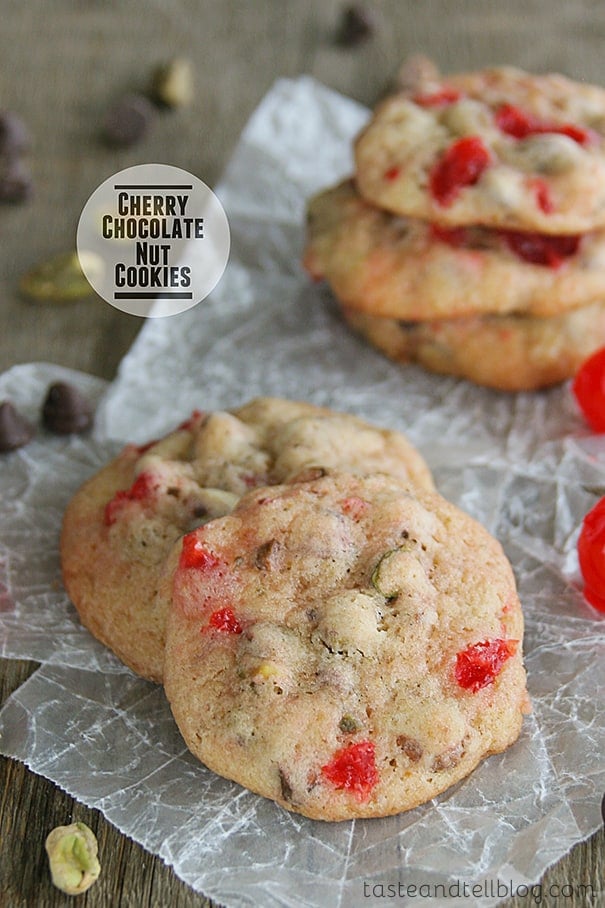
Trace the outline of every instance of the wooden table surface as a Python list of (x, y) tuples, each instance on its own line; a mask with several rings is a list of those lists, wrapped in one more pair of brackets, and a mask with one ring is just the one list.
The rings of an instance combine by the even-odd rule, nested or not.
[[(337, 46), (333, 37), (342, 7), (336, 0), (120, 0), (0, 0), (0, 107), (20, 113), (29, 125), (34, 138), (30, 159), (36, 193), (29, 204), (0, 207), (0, 372), (16, 363), (43, 360), (69, 366), (110, 379), (142, 324), (140, 319), (120, 313), (99, 299), (60, 307), (33, 305), (20, 299), (15, 288), (22, 272), (47, 256), (72, 248), (78, 216), (89, 193), (113, 172), (136, 163), (158, 161), (182, 167), (212, 185), (216, 182), (249, 115), (277, 77), (310, 73), (328, 85), (370, 106), (386, 91), (403, 57), (420, 50), (434, 57), (445, 71), (508, 63), (538, 71), (559, 70), (580, 79), (605, 84), (602, 44), (605, 27), (601, 4), (587, 0), (456, 0), (376, 0), (377, 30), (367, 42), (353, 49)], [(0, 904), (4, 906), (63, 906), (74, 903), (50, 885), (42, 843), (49, 829), (74, 820), (86, 821), (98, 835), (103, 871), (99, 881), (79, 903), (91, 906), (165, 906), (190, 908), (210, 903), (188, 888), (160, 861), (117, 832), (97, 811), (86, 808), (13, 760), (1, 760)], [(159, 115), (146, 141), (126, 150), (111, 150), (99, 140), (101, 120), (110, 103), (127, 91), (145, 89), (153, 66), (176, 55), (190, 56), (196, 71), (196, 96), (190, 108)], [(604, 905), (605, 837), (602, 829), (547, 872), (543, 887), (588, 884), (595, 889), (595, 900), (580, 895), (560, 901), (545, 895), (543, 905)], [(0, 695), (2, 701), (32, 673), (36, 663), (5, 660), (0, 666)], [(518, 897), (506, 904), (518, 908), (531, 900)]]

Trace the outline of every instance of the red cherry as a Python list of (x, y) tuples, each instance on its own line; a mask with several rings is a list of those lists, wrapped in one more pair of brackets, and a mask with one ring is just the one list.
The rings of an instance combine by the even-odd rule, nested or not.
[(553, 133), (565, 135), (579, 144), (585, 145), (591, 140), (591, 133), (587, 130), (574, 124), (557, 124), (539, 120), (538, 118), (510, 104), (505, 104), (499, 108), (495, 115), (496, 124), (501, 131), (519, 140), (535, 134)]
[(462, 188), (476, 184), (484, 171), (491, 162), (491, 155), (479, 136), (468, 136), (455, 141), (445, 152), (432, 169), (430, 176), (430, 187), (433, 197), (438, 204), (444, 207), (450, 206), (455, 200)]
[(512, 640), (494, 639), (479, 642), (469, 646), (456, 657), (455, 676), (459, 686), (470, 690), (474, 693), (492, 683), (502, 668), (504, 664), (516, 651), (517, 642)]
[(186, 430), (191, 431), (195, 428), (200, 425), (204, 417), (204, 412), (197, 409), (194, 409), (190, 417), (179, 424), (176, 431)]
[(532, 132), (532, 118), (525, 112), (511, 104), (503, 104), (497, 111), (495, 115), (496, 124), (501, 131), (516, 138), (524, 138)]
[(355, 793), (359, 800), (366, 800), (371, 790), (379, 780), (379, 776), (375, 762), (375, 744), (370, 741), (362, 741), (343, 748), (337, 751), (330, 762), (322, 767), (321, 771), (325, 778), (334, 784), (336, 788)]
[(555, 208), (551, 193), (550, 188), (544, 180), (535, 177), (530, 183), (530, 187), (534, 195), (537, 205), (544, 214), (552, 214)]
[(213, 629), (223, 633), (233, 634), (237, 635), (242, 633), (242, 627), (231, 607), (224, 607), (213, 612), (209, 618), (209, 627), (202, 630)]
[(358, 521), (369, 508), (369, 503), (357, 496), (349, 496), (341, 501), (341, 506), (343, 513), (350, 517), (354, 521)]
[(468, 235), (467, 231), (464, 227), (450, 228), (433, 223), (430, 227), (430, 235), (431, 239), (444, 243), (454, 248), (459, 248), (465, 246), (468, 241)]
[(593, 590), (589, 587), (585, 587), (583, 592), (586, 600), (597, 610), (605, 613), (605, 596), (601, 595)]
[(565, 259), (575, 254), (579, 248), (581, 236), (575, 235), (545, 235), (537, 233), (501, 230), (500, 234), (511, 250), (521, 259), (532, 264), (547, 266), (554, 269), (560, 267)]
[(221, 564), (220, 559), (204, 546), (203, 542), (199, 539), (196, 530), (183, 537), (182, 544), (182, 548), (179, 563), (179, 568), (194, 568), (204, 570), (211, 570), (216, 568)]
[(419, 94), (413, 97), (413, 101), (418, 105), (424, 107), (439, 107), (446, 106), (459, 100), (461, 96), (459, 91), (450, 87), (444, 86), (441, 89), (431, 93), (423, 94)]
[(593, 430), (598, 433), (605, 432), (605, 346), (593, 354), (582, 364), (572, 383), (572, 391), (579, 406), (585, 418)]
[(155, 485), (151, 474), (143, 471), (137, 478), (129, 490), (119, 490), (107, 504), (104, 511), (104, 525), (109, 526), (115, 523), (123, 506), (129, 502), (136, 501), (142, 501), (150, 497), (157, 486)]
[(605, 611), (605, 498), (602, 498), (584, 518), (577, 546), (580, 567), (585, 584), (584, 594), (586, 599), (596, 608), (601, 611)]
[(397, 166), (393, 166), (384, 172), (383, 177), (386, 181), (392, 182), (396, 180), (399, 176), (400, 172), (400, 168)]

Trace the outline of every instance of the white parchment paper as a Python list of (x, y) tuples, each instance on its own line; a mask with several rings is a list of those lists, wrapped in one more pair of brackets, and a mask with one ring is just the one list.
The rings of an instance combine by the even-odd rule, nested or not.
[[(424, 886), (423, 905), (469, 905), (462, 886), (480, 886), (471, 903), (486, 907), (538, 880), (547, 866), (598, 828), (605, 781), (604, 749), (605, 620), (583, 601), (575, 549), (581, 518), (605, 491), (605, 439), (589, 435), (566, 385), (540, 394), (504, 395), (388, 362), (341, 326), (325, 288), (309, 285), (299, 266), (305, 198), (351, 170), (350, 141), (368, 113), (308, 78), (277, 82), (248, 125), (217, 192), (226, 207), (232, 231), (232, 259), (213, 297), (183, 315), (148, 321), (112, 385), (45, 364), (19, 366), (0, 377), (0, 399), (8, 397), (34, 419), (49, 382), (59, 378), (71, 381), (100, 403), (93, 437), (62, 440), (45, 435), (0, 462), (0, 652), (6, 657), (39, 659), (44, 665), (8, 700), (0, 715), (0, 748), (104, 813), (120, 829), (166, 860), (189, 885), (228, 906), (315, 908), (369, 905), (374, 886)], [(72, 492), (127, 440), (142, 441), (172, 427), (194, 408), (234, 407), (259, 393), (310, 399), (404, 431), (430, 462), (440, 491), (483, 522), (502, 542), (515, 570), (526, 617), (526, 661), (534, 709), (516, 746), (482, 764), (472, 776), (422, 808), (384, 820), (328, 824), (300, 818), (206, 771), (184, 749), (161, 689), (136, 678), (82, 629), (60, 583), (58, 537), (62, 512)]]

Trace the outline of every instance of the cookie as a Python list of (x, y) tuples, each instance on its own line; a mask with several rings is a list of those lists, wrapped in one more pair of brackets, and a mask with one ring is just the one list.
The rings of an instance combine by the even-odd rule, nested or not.
[(478, 384), (504, 391), (532, 391), (559, 383), (573, 376), (587, 357), (605, 344), (605, 303), (594, 303), (560, 315), (541, 318), (529, 316), (473, 316), (427, 322), (415, 322), (376, 317), (343, 306), (342, 314), (351, 327), (390, 358), (401, 363), (419, 363), (430, 371), (468, 379)]
[(206, 766), (291, 810), (315, 819), (332, 820), (386, 816), (418, 806), (468, 775), (484, 757), (507, 748), (517, 739), (528, 704), (522, 660), (523, 621), (512, 570), (498, 542), (479, 524), (437, 494), (412, 488), (384, 475), (357, 476), (338, 472), (320, 478), (249, 492), (231, 514), (186, 535), (171, 556), (175, 569), (167, 636), (165, 688), (176, 721), (188, 747)]
[(393, 95), (381, 103), (354, 145), (358, 191), (369, 201), (392, 212), (451, 226), (478, 224), (514, 230), (553, 234), (578, 234), (605, 227), (605, 89), (575, 82), (559, 74), (533, 75), (509, 66), (441, 78), (428, 77), (412, 88)]
[(538, 235), (480, 227), (444, 228), (416, 219), (393, 215), (366, 202), (356, 191), (353, 181), (348, 180), (317, 195), (309, 202), (307, 214), (307, 243), (302, 263), (314, 279), (326, 279), (343, 305), (369, 314), (401, 319), (428, 320), (483, 313), (525, 313), (548, 315), (605, 298), (605, 232), (594, 232), (581, 237)]
[(80, 489), (70, 503), (65, 514), (61, 543), (62, 568), (65, 586), (84, 625), (134, 671), (156, 682), (162, 679), (165, 621), (169, 579), (163, 576), (164, 560), (176, 540), (199, 524), (230, 512), (243, 493), (254, 487), (284, 482), (306, 469), (340, 466), (353, 471), (384, 471), (400, 479), (432, 488), (432, 479), (423, 458), (400, 433), (374, 427), (355, 417), (302, 403), (264, 397), (231, 412), (196, 413), (176, 431), (161, 440), (142, 447), (131, 445)]

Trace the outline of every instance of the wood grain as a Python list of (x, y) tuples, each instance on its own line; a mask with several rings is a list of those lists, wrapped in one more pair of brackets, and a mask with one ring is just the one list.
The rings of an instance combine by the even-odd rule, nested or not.
[[(78, 216), (89, 193), (113, 172), (136, 163), (158, 161), (185, 168), (212, 185), (217, 181), (249, 115), (276, 78), (308, 72), (330, 86), (371, 106), (388, 89), (402, 59), (411, 52), (428, 52), (446, 72), (505, 62), (539, 71), (558, 70), (587, 81), (605, 82), (602, 64), (603, 21), (601, 4), (587, 0), (510, 0), (506, 4), (482, 0), (383, 0), (374, 4), (379, 27), (371, 40), (353, 50), (335, 46), (334, 37), (341, 6), (336, 0), (171, 0), (142, 3), (138, 0), (90, 0), (75, 4), (69, 0), (3, 0), (0, 34), (0, 106), (20, 112), (35, 136), (30, 159), (37, 188), (31, 204), (0, 208), (0, 371), (17, 363), (43, 359), (111, 378), (142, 324), (97, 299), (62, 307), (34, 305), (19, 298), (16, 288), (21, 273), (45, 257), (73, 247)], [(78, 819), (88, 822), (99, 838), (103, 872), (97, 884), (78, 902), (83, 905), (189, 908), (211, 904), (189, 889), (159, 860), (116, 831), (97, 811), (89, 810), (13, 760), (0, 761), (0, 904), (14, 907), (74, 905), (74, 901), (51, 887), (42, 844), (51, 827)], [(127, 90), (146, 89), (153, 66), (177, 54), (191, 57), (198, 75), (196, 97), (191, 109), (158, 115), (148, 138), (136, 148), (112, 151), (100, 141), (100, 125), (108, 105)], [(544, 905), (595, 906), (604, 904), (605, 836), (602, 829), (552, 868), (543, 879), (544, 889), (578, 883), (594, 886), (594, 899), (578, 893), (563, 902), (545, 898)], [(2, 701), (35, 670), (33, 662), (3, 661), (0, 667)], [(509, 908), (531, 904), (527, 898), (507, 901)]]

